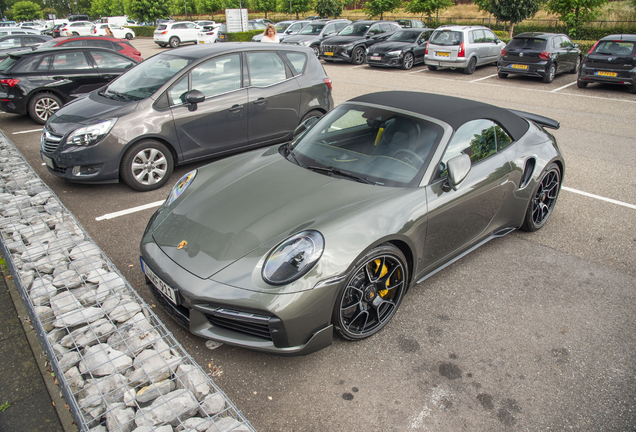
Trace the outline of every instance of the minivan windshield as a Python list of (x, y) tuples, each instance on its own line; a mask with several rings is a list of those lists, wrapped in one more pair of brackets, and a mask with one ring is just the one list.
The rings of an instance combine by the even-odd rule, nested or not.
[(124, 74), (110, 84), (100, 95), (116, 100), (129, 101), (136, 101), (144, 99), (150, 96), (154, 93), (170, 79), (192, 63), (195, 59), (181, 57), (177, 55), (168, 54), (164, 55), (159, 54), (148, 59)]
[(351, 24), (344, 28), (339, 34), (339, 36), (364, 36), (371, 25), (369, 24)]
[(419, 37), (420, 33), (416, 31), (399, 31), (391, 35), (388, 39), (387, 37), (387, 42), (391, 41), (394, 42), (409, 42), (414, 43), (417, 39)]
[(300, 35), (318, 35), (324, 27), (326, 24), (313, 23), (306, 26), (301, 30), (297, 33)]

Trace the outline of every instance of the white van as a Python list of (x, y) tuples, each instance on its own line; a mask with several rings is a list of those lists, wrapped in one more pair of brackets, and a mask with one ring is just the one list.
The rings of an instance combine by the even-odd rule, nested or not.
[(127, 16), (118, 16), (114, 17), (103, 17), (100, 19), (101, 23), (114, 24), (121, 26), (125, 26), (134, 25), (134, 23), (131, 19), (130, 21)]

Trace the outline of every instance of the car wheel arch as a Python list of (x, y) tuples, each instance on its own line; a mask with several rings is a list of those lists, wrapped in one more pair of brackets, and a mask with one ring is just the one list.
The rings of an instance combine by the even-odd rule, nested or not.
[(180, 165), (179, 163), (180, 161), (179, 156), (175, 147), (170, 141), (166, 140), (164, 136), (148, 135), (142, 135), (135, 138), (126, 144), (122, 149), (119, 156), (118, 166), (121, 166), (122, 159), (130, 147), (141, 141), (149, 139), (157, 141), (165, 145), (169, 150), (172, 156), (174, 168)]
[(38, 88), (34, 90), (28, 95), (27, 101), (28, 100), (27, 104), (31, 102), (32, 98), (42, 93), (50, 93), (60, 98), (64, 104), (68, 103), (69, 101), (66, 97), (54, 88)]

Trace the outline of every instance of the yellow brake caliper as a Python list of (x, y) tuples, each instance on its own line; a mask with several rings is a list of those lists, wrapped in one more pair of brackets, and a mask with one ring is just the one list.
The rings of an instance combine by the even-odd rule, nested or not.
[[(373, 262), (376, 264), (376, 268), (375, 273), (376, 271), (376, 274), (379, 269), (380, 265), (382, 265), (383, 266), (379, 277), (381, 278), (385, 276), (387, 274), (388, 270), (386, 264), (382, 264), (382, 261), (379, 259), (377, 259)], [(385, 290), (379, 290), (378, 293), (383, 299), (389, 292), (389, 289), (383, 289)], [(386, 285), (388, 288), (389, 284), (389, 280), (386, 281)]]

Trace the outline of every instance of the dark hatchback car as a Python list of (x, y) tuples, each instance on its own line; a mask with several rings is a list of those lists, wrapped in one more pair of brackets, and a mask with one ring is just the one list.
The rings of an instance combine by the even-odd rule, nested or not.
[(293, 45), (310, 46), (313, 50), (317, 57), (320, 53), (319, 49), (321, 41), (330, 36), (334, 36), (350, 24), (351, 21), (344, 19), (337, 19), (335, 20), (314, 20), (304, 27), (295, 35), (287, 36), (281, 43)]
[(360, 20), (354, 22), (346, 27), (340, 32), (336, 36), (330, 37), (321, 42), (320, 47), (320, 58), (328, 62), (336, 60), (349, 62), (356, 65), (362, 64), (365, 60), (366, 48), (376, 43), (384, 41), (391, 35), (402, 28), (396, 22), (390, 21), (378, 21)]
[(50, 172), (71, 181), (97, 183), (122, 181), (136, 190), (145, 191), (159, 188), (168, 180), (175, 165), (229, 154), (289, 140), (299, 124), (309, 118), (321, 116), (333, 107), (331, 83), (319, 61), (309, 48), (257, 43), (203, 44), (160, 53), (151, 57), (107, 86), (64, 107), (46, 123), (42, 136), (42, 156)]
[(577, 74), (581, 61), (581, 50), (565, 34), (543, 33), (523, 33), (514, 37), (501, 52), (498, 64), (498, 78), (505, 78), (510, 74), (522, 75), (542, 78), (544, 83), (551, 83), (556, 74), (563, 72)]
[(424, 63), (425, 57), (426, 44), (434, 29), (402, 29), (391, 35), (386, 41), (375, 44), (368, 48), (366, 58), (368, 66), (399, 67), (406, 70), (411, 69), (414, 65)]
[(616, 34), (604, 37), (596, 43), (584, 58), (580, 70), (577, 82), (578, 88), (584, 88), (590, 83), (614, 84), (619, 85), (628, 86), (631, 92), (636, 94), (636, 35), (630, 34)]
[(0, 63), (0, 110), (12, 113), (27, 114), (38, 123), (43, 124), (63, 105), (81, 95), (102, 87), (123, 73), (135, 66), (138, 62), (111, 50), (97, 47), (82, 47), (80, 48), (49, 48), (12, 53)]
[(27, 48), (43, 44), (49, 40), (51, 40), (51, 36), (42, 35), (20, 34), (8, 35), (0, 37), (0, 60), (4, 59), (12, 52), (23, 50)]
[(139, 62), (143, 61), (140, 51), (133, 47), (129, 41), (125, 39), (120, 39), (108, 36), (71, 36), (67, 37), (62, 37), (50, 40), (39, 46), (38, 48), (67, 47), (76, 47), (93, 46), (111, 49), (118, 52)]

